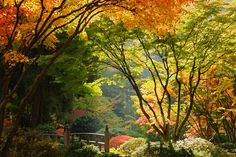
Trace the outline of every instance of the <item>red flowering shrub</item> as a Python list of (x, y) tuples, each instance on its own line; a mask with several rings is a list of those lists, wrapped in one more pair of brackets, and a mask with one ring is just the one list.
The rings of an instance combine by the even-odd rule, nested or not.
[(56, 131), (57, 135), (62, 136), (64, 136), (64, 128), (58, 128)]
[(5, 128), (11, 125), (11, 121), (7, 119), (4, 119), (4, 128)]
[(133, 138), (134, 137), (123, 135), (119, 135), (121, 136), (115, 136), (111, 138), (109, 142), (110, 144), (110, 148), (117, 148), (121, 146), (119, 145), (121, 145), (127, 141)]

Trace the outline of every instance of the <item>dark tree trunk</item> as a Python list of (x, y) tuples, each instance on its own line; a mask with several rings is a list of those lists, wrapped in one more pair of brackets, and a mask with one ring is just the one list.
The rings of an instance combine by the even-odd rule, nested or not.
[(42, 94), (43, 83), (41, 83), (41, 85), (40, 85), (38, 90), (34, 96), (32, 103), (31, 118), (31, 126), (33, 127), (37, 127), (41, 122), (42, 118), (41, 115), (42, 117), (43, 101), (43, 92)]
[(0, 116), (0, 139), (2, 137), (4, 125), (5, 109), (5, 108), (1, 111)]

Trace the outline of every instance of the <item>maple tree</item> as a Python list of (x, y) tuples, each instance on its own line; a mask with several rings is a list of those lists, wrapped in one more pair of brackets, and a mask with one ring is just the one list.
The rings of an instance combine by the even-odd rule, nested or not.
[[(101, 56), (101, 61), (110, 66), (118, 70), (130, 83), (136, 93), (134, 99), (135, 107), (137, 105), (138, 113), (145, 117), (152, 129), (156, 132), (166, 141), (172, 139), (175, 141), (179, 139), (182, 131), (188, 120), (195, 104), (195, 96), (203, 75), (217, 62), (223, 61), (222, 56), (235, 52), (233, 45), (235, 41), (234, 39), (235, 35), (233, 29), (235, 18), (232, 4), (221, 1), (213, 2), (205, 2), (201, 1), (190, 8), (188, 14), (183, 16), (176, 30), (176, 35), (169, 34), (164, 38), (162, 38), (143, 33), (136, 29), (129, 31), (121, 24), (115, 25), (111, 20), (107, 19), (94, 23), (88, 30), (89, 37), (96, 46), (96, 50), (104, 53), (104, 56)], [(227, 17), (223, 22), (222, 17)]]
[[(51, 57), (33, 81), (31, 86), (28, 90), (28, 92), (18, 103), (18, 110), (14, 118), (13, 126), (11, 129), (3, 146), (2, 152), (1, 156), (6, 156), (13, 137), (19, 125), (20, 120), (26, 106), (37, 90), (39, 85), (49, 68), (58, 56), (60, 56), (71, 41), (77, 34), (81, 33), (92, 18), (103, 11), (102, 7), (117, 4), (119, 1), (104, 1), (100, 0), (88, 1), (79, 1), (81, 2), (73, 1), (60, 0), (50, 1), (40, 0), (30, 1), (26, 0), (16, 1), (11, 0), (7, 1), (1, 1), (1, 11), (0, 22), (1, 28), (0, 35), (1, 43), (0, 47), (1, 57), (1, 67), (3, 71), (3, 76), (1, 79), (1, 101), (0, 105), (1, 121), (2, 121), (6, 104), (9, 102), (27, 73), (28, 69), (37, 62), (41, 55), (44, 55), (44, 49), (50, 50)], [(55, 34), (65, 31), (66, 29), (69, 35), (67, 40), (58, 48), (55, 45), (58, 41)], [(12, 82), (14, 73), (18, 73), (19, 75), (16, 81)], [(34, 48), (41, 48), (41, 53), (34, 53)]]
[[(196, 97), (196, 103), (193, 114), (192, 118), (190, 120), (191, 127), (188, 131), (187, 136), (194, 136), (198, 135), (204, 138), (210, 139), (214, 135), (218, 136), (223, 134), (227, 137), (229, 141), (233, 142), (236, 140), (235, 131), (236, 122), (235, 120), (236, 116), (235, 103), (236, 105), (234, 82), (235, 84), (234, 72), (227, 69), (225, 64), (231, 63), (229, 59), (227, 63), (219, 63), (210, 69), (205, 75), (203, 80), (200, 85), (201, 88), (198, 89)], [(232, 59), (236, 57), (233, 55), (228, 58)], [(224, 71), (224, 74), (221, 72)]]

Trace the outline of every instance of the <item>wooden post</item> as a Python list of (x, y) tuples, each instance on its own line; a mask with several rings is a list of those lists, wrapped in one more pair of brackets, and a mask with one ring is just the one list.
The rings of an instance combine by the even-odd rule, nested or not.
[(110, 138), (108, 125), (106, 125), (104, 134), (105, 136), (105, 147), (104, 150), (105, 148), (105, 153), (109, 153), (109, 140)]
[(67, 145), (70, 143), (70, 133), (69, 126), (67, 123), (64, 128), (64, 144)]

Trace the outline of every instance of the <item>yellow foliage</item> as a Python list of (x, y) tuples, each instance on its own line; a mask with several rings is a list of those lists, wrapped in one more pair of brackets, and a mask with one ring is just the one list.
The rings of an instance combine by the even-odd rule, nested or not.
[(18, 52), (14, 50), (11, 50), (9, 51), (5, 53), (4, 52), (3, 59), (4, 57), (4, 62), (11, 68), (16, 66), (18, 62), (19, 63), (25, 63), (29, 62), (29, 58), (26, 56), (22, 54), (21, 54)]

